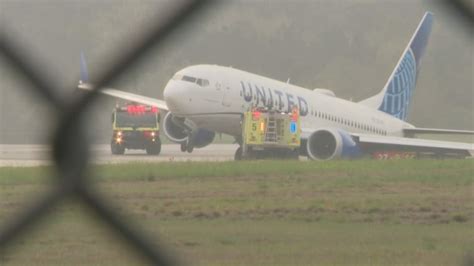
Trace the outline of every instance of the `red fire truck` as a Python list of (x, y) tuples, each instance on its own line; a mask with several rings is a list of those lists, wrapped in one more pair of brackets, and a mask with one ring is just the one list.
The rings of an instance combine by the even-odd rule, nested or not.
[(115, 108), (112, 115), (112, 120), (113, 132), (111, 142), (111, 150), (112, 154), (124, 154), (126, 149), (142, 149), (146, 150), (147, 154), (154, 155), (158, 155), (161, 150), (161, 141), (159, 135), (159, 126), (160, 118), (158, 108), (154, 107), (136, 104), (127, 104), (127, 105)]

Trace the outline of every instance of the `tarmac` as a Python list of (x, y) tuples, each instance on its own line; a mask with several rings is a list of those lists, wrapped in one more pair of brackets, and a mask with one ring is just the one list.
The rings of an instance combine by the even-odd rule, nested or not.
[[(195, 148), (193, 153), (181, 152), (179, 144), (163, 144), (160, 155), (147, 155), (144, 150), (126, 150), (125, 155), (112, 155), (108, 144), (91, 145), (91, 158), (90, 163), (103, 164), (112, 164), (134, 162), (156, 162), (179, 161), (229, 161), (234, 159), (234, 154), (239, 145), (235, 144), (212, 144), (203, 148)], [(50, 165), (54, 163), (51, 158), (51, 150), (50, 146), (44, 145), (27, 145), (5, 144), (0, 144), (0, 167), (5, 166), (12, 166), (16, 167), (27, 166)]]

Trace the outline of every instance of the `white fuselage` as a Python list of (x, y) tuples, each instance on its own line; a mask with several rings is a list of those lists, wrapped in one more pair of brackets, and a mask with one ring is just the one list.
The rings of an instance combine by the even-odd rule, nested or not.
[(290, 84), (229, 67), (225, 67), (214, 65), (194, 65), (178, 71), (165, 87), (164, 98), (169, 109), (174, 115), (184, 117), (192, 121), (197, 127), (237, 136), (241, 135), (241, 114), (253, 106), (267, 106), (277, 110), (290, 110), (295, 105), (300, 108), (302, 128), (310, 131), (322, 128), (337, 128), (353, 133), (363, 133), (376, 135), (403, 136), (403, 128), (410, 128), (414, 126), (380, 111), (372, 109), (363, 105)]

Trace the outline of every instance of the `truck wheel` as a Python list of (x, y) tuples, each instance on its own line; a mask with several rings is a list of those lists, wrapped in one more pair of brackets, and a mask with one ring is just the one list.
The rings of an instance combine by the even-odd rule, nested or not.
[(114, 143), (111, 143), (111, 150), (112, 154), (117, 155), (123, 155), (125, 151), (125, 147), (122, 145)]
[(186, 143), (181, 143), (180, 146), (181, 152), (186, 152), (187, 148), (187, 147)]
[(294, 160), (299, 160), (299, 156), (300, 154), (299, 149), (296, 149), (291, 151), (290, 150), (288, 158)]
[(161, 151), (161, 142), (162, 141), (158, 140), (155, 142), (149, 143), (146, 148), (146, 150), (147, 154), (152, 155), (159, 155), (159, 154)]
[(239, 161), (242, 160), (242, 147), (239, 146), (239, 147), (236, 151), (234, 155), (234, 159), (235, 161)]

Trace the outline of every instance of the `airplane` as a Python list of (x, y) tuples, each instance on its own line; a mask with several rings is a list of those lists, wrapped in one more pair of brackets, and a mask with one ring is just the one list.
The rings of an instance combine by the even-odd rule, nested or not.
[[(101, 92), (107, 95), (159, 108), (168, 111), (163, 120), (163, 131), (170, 140), (181, 144), (181, 151), (192, 152), (194, 148), (200, 148), (213, 143), (216, 132), (232, 135), (240, 146), (236, 151), (236, 159), (242, 151), (242, 137), (241, 121), (243, 113), (253, 107), (264, 107), (279, 111), (290, 111), (295, 106), (299, 108), (301, 120), (301, 141), (300, 154), (314, 160), (348, 159), (380, 153), (385, 154), (429, 154), (439, 157), (453, 156), (466, 158), (474, 156), (474, 144), (414, 138), (415, 134), (451, 134), (474, 135), (474, 131), (427, 128), (419, 128), (407, 122), (407, 114), (420, 70), (421, 63), (432, 28), (433, 16), (432, 12), (426, 12), (393, 71), (382, 90), (375, 95), (359, 102), (354, 102), (337, 97), (330, 89), (308, 89), (230, 67), (203, 64), (190, 66), (176, 72), (166, 85), (163, 92), (164, 100), (149, 97), (111, 88), (104, 88)], [(83, 52), (81, 58), (81, 78), (78, 87), (85, 90), (94, 89), (93, 84), (88, 83), (88, 73)]]

